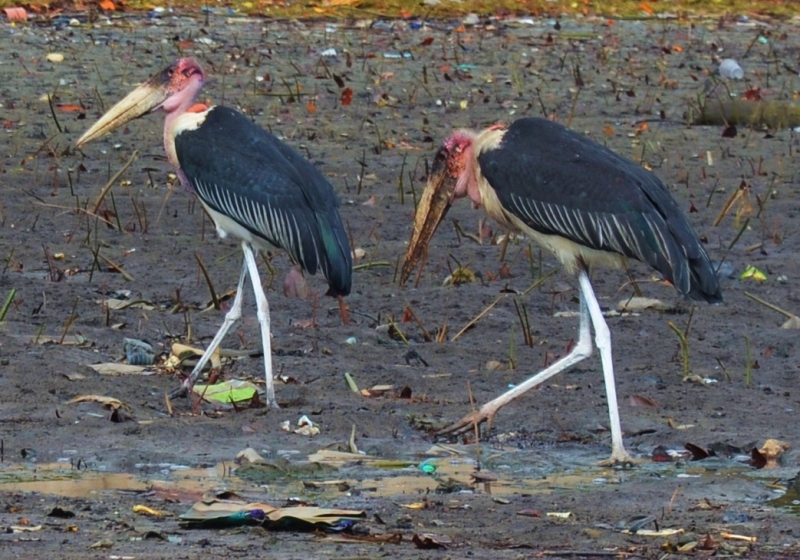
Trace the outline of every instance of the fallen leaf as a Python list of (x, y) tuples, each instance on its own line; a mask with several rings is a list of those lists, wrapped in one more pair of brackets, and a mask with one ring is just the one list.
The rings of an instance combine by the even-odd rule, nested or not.
[(434, 535), (425, 533), (423, 534), (415, 534), (412, 537), (412, 541), (417, 548), (425, 550), (440, 549), (444, 549), (453, 542), (448, 537), (441, 535)]
[(237, 454), (234, 461), (236, 464), (257, 463), (266, 463), (266, 460), (254, 449), (248, 447)]
[(141, 515), (145, 515), (153, 517), (161, 518), (164, 517), (173, 515), (167, 512), (162, 512), (143, 505), (135, 505), (132, 509), (133, 513)]
[(525, 509), (526, 510), (521, 510), (516, 513), (517, 515), (522, 516), (537, 518), (541, 518), (541, 514), (537, 510)]
[(101, 375), (106, 375), (113, 376), (122, 375), (141, 374), (146, 372), (146, 367), (113, 362), (111, 363), (90, 364), (88, 367), (92, 369)]
[(621, 312), (642, 311), (640, 310), (651, 309), (658, 311), (667, 312), (674, 310), (674, 306), (668, 304), (658, 299), (642, 297), (632, 297), (621, 301), (617, 304), (616, 309)]
[(658, 408), (659, 406), (658, 402), (651, 398), (642, 396), (637, 394), (638, 395), (631, 395), (629, 398), (629, 402), (630, 406), (635, 407), (641, 407)]
[(762, 469), (774, 469), (779, 467), (778, 461), (783, 452), (790, 448), (789, 443), (774, 439), (768, 439), (760, 449), (753, 448), (751, 452), (752, 461), (756, 468)]
[(697, 445), (687, 442), (684, 446), (692, 455), (691, 461), (696, 461), (703, 460), (714, 454)]
[(10, 528), (12, 533), (20, 533), (35, 532), (40, 531), (43, 527), (42, 525), (32, 526), (15, 526), (11, 525)]
[(100, 395), (80, 395), (67, 402), (67, 404), (74, 404), (84, 402), (94, 402), (99, 403), (108, 408), (114, 410), (122, 408), (130, 411), (131, 407), (118, 399)]

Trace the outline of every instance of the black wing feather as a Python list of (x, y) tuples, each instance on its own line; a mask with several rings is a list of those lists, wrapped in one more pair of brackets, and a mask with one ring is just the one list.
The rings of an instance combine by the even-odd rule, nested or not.
[(339, 201), (327, 179), (298, 152), (255, 124), (244, 115), (226, 107), (215, 107), (209, 111), (203, 123), (195, 130), (184, 131), (175, 138), (176, 152), (182, 171), (201, 199), (213, 209), (230, 217), (253, 234), (286, 251), (311, 275), (320, 268), (328, 281), (331, 295), (346, 295), (350, 293), (352, 276), (352, 256), (349, 241), (338, 211)]
[(503, 207), (537, 232), (565, 237), (576, 243), (596, 250), (613, 252), (639, 260), (653, 267), (673, 283), (681, 293), (711, 302), (722, 301), (719, 284), (707, 254), (684, 215), (664, 185), (653, 173), (582, 135), (545, 119), (527, 118), (516, 121), (507, 129), (498, 148), (482, 152), (477, 158), (482, 173), (496, 193)]

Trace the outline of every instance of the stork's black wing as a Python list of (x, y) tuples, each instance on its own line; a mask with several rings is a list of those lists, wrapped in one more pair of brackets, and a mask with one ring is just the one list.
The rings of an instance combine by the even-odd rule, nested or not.
[(338, 211), (339, 203), (332, 186), (320, 172), (296, 151), (240, 113), (225, 107), (215, 107), (210, 110), (198, 129), (182, 131), (174, 140), (181, 169), (202, 200), (216, 211), (230, 217), (253, 234), (286, 251), (311, 275), (320, 268), (329, 283), (332, 295), (348, 295), (351, 289), (352, 259), (350, 245)]
[(527, 118), (516, 121), (507, 129), (498, 148), (485, 151), (477, 156), (481, 172), (495, 191), (503, 207), (535, 231), (564, 237), (589, 248), (613, 252), (637, 259), (653, 267), (673, 283), (679, 291), (693, 298), (713, 302), (722, 301), (719, 284), (707, 254), (687, 220), (661, 181), (651, 172), (580, 134), (545, 119)]

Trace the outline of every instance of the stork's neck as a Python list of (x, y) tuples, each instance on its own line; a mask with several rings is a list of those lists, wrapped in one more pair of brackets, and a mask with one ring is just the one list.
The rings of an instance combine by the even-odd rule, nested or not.
[(168, 158), (173, 166), (178, 167), (178, 162), (174, 155), (174, 145), (175, 121), (187, 112), (198, 112), (193, 110), (194, 101), (204, 84), (204, 76), (201, 74), (192, 75), (184, 87), (172, 95), (163, 103), (161, 107), (167, 114), (165, 119), (164, 132), (164, 143)]
[(467, 196), (471, 199), (476, 209), (482, 205), (482, 197), (478, 182), (478, 164), (474, 152), (474, 146), (470, 143), (459, 156), (463, 164), (463, 168), (458, 177), (456, 188), (454, 192), (454, 198), (459, 198)]

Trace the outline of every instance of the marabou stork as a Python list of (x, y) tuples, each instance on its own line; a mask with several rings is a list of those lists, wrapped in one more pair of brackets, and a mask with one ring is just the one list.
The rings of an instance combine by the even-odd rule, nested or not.
[(182, 184), (194, 192), (213, 221), (220, 237), (233, 236), (241, 241), (244, 259), (235, 297), (222, 325), (191, 374), (172, 396), (184, 394), (189, 390), (233, 323), (241, 316), (243, 285), (248, 272), (255, 294), (264, 355), (267, 406), (277, 407), (273, 384), (269, 308), (260, 279), (254, 254), (260, 249), (282, 248), (310, 275), (320, 269), (329, 283), (328, 294), (339, 299), (343, 320), (348, 321), (342, 297), (351, 293), (352, 259), (350, 244), (338, 210), (339, 203), (332, 186), (322, 174), (296, 151), (237, 111), (221, 106), (209, 106), (193, 102), (207, 79), (201, 65), (191, 58), (182, 58), (160, 71), (114, 106), (77, 141), (80, 146), (111, 131), (136, 118), (161, 109), (165, 110), (164, 145), (168, 159), (175, 168)]
[(461, 433), (476, 424), (491, 420), (500, 408), (542, 382), (592, 355), (590, 324), (594, 326), (596, 344), (602, 360), (609, 411), (612, 445), (610, 464), (631, 461), (623, 443), (614, 379), (610, 333), (590, 282), (589, 271), (596, 265), (624, 266), (625, 258), (634, 258), (653, 267), (689, 298), (715, 303), (723, 301), (718, 280), (708, 256), (689, 223), (661, 181), (653, 173), (580, 134), (547, 119), (523, 118), (506, 127), (497, 125), (482, 131), (460, 130), (448, 137), (438, 150), (415, 218), (414, 229), (402, 269), (401, 284), (407, 280), (424, 254), (436, 228), (455, 199), (468, 196), (476, 206), (483, 206), (487, 214), (508, 229), (523, 233), (554, 253), (567, 271), (577, 273), (580, 290), (579, 338), (574, 348), (562, 358), (440, 433)]

